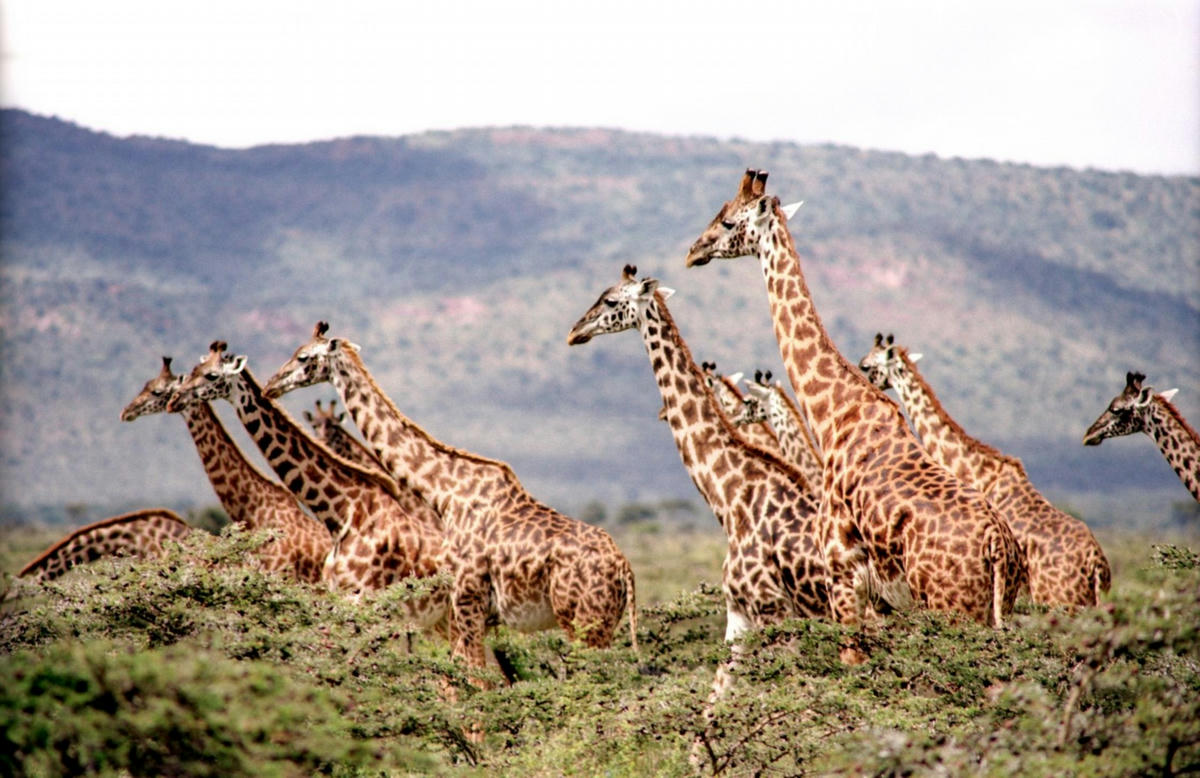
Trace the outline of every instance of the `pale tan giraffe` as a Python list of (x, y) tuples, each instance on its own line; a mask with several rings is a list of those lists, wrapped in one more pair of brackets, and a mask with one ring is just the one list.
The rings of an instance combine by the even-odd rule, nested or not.
[(54, 580), (76, 566), (89, 563), (105, 557), (130, 556), (156, 558), (165, 555), (169, 548), (168, 541), (180, 542), (191, 534), (192, 528), (174, 512), (164, 508), (153, 508), (111, 517), (74, 530), (51, 546), (17, 572), (17, 577), (41, 581)]
[(798, 468), (819, 498), (823, 473), (822, 457), (802, 413), (778, 381), (772, 383), (771, 371), (756, 371), (754, 379), (746, 379), (747, 390), (741, 415), (734, 422), (740, 425), (767, 422), (773, 429), (785, 459)]
[(1013, 533), (980, 492), (951, 476), (919, 445), (898, 407), (837, 351), (817, 315), (778, 199), (765, 194), (766, 171), (747, 170), (735, 197), (726, 203), (688, 251), (687, 267), (707, 264), (711, 259), (756, 256), (763, 270), (776, 335), (789, 379), (824, 455), (824, 476), (820, 518), (833, 614), (845, 624), (860, 621), (866, 613), (871, 563), (886, 582), (905, 581), (919, 604), (928, 608), (961, 612), (997, 626), (1010, 611), (1024, 578), (1024, 565)]
[[(743, 411), (745, 399), (736, 383), (742, 379), (742, 373), (724, 375), (717, 372), (715, 362), (706, 361), (701, 363), (701, 370), (709, 387), (717, 399), (720, 411), (731, 421), (735, 420)], [(742, 425), (738, 431), (748, 442), (782, 458), (783, 453), (776, 435), (763, 419), (756, 422)]]
[(1200, 437), (1170, 401), (1178, 390), (1172, 389), (1158, 394), (1151, 386), (1143, 386), (1145, 374), (1128, 371), (1125, 388), (1113, 400), (1086, 432), (1083, 441), (1085, 445), (1098, 445), (1107, 438), (1143, 432), (1155, 441), (1164, 457), (1196, 500), (1200, 502)]
[(321, 401), (316, 399), (313, 412), (305, 410), (302, 415), (309, 423), (317, 439), (339, 456), (365, 469), (384, 472), (383, 465), (373, 453), (362, 442), (343, 426), (345, 412), (335, 412), (336, 400), (330, 400), (327, 410), (322, 408)]
[(871, 381), (881, 389), (895, 389), (922, 444), (940, 464), (957, 477), (981, 490), (1010, 526), (1026, 558), (1031, 598), (1037, 603), (1073, 606), (1095, 606), (1111, 584), (1111, 572), (1106, 556), (1087, 525), (1053, 506), (1031, 483), (1020, 460), (1004, 454), (968, 435), (945, 409), (914, 363), (921, 357), (894, 343), (892, 335), (877, 334), (872, 348), (859, 364)]
[(635, 329), (640, 332), (662, 399), (668, 425), (689, 476), (721, 524), (729, 543), (721, 577), (727, 610), (726, 640), (732, 642), (730, 662), (719, 670), (706, 716), (711, 720), (711, 706), (727, 689), (742, 650), (738, 640), (748, 628), (770, 625), (791, 617), (829, 616), (825, 569), (814, 523), (817, 506), (798, 471), (773, 454), (746, 441), (727, 418), (712, 386), (710, 367), (698, 368), (665, 303), (673, 291), (660, 286), (654, 278), (636, 279), (636, 268), (626, 265), (620, 283), (604, 291), (597, 302), (575, 323), (567, 338), (568, 345), (581, 345), (600, 335)]
[(629, 609), (631, 643), (636, 649), (636, 608), (633, 569), (606, 531), (565, 516), (531, 497), (507, 464), (461, 450), (438, 441), (401, 413), (370, 375), (355, 345), (343, 339), (326, 337), (328, 323), (318, 321), (311, 341), (299, 347), (268, 383), (269, 394), (276, 397), (301, 387), (328, 381), (337, 389), (343, 404), (388, 472), (399, 482), (422, 494), (443, 517), (453, 589), (450, 613), (451, 650), (473, 669), (484, 666), (484, 632), (491, 619), (523, 632), (560, 626), (572, 640), (579, 639), (593, 647), (609, 647), (623, 610)]
[[(322, 576), (332, 587), (346, 590), (356, 597), (407, 579), (434, 579), (442, 568), (443, 536), (438, 517), (418, 495), (400, 489), (394, 481), (380, 473), (365, 470), (333, 454), (303, 430), (282, 407), (266, 397), (255, 378), (246, 367), (247, 357), (225, 353), (226, 343), (218, 341), (171, 396), (166, 409), (173, 411), (222, 398), (229, 401), (249, 434), (279, 478), (313, 515), (328, 526), (341, 527)], [(428, 590), (406, 601), (406, 617), (419, 628), (439, 628), (446, 616), (449, 594), (446, 587), (432, 580)]]
[[(332, 533), (341, 529), (337, 526), (323, 526), (305, 512), (290, 491), (265, 476), (249, 462), (234, 442), (208, 403), (194, 403), (181, 411), (216, 496), (231, 522), (252, 531), (270, 530), (271, 538), (254, 551), (254, 559), (261, 568), (309, 582), (321, 582), (323, 568), (332, 548)], [(128, 422), (147, 415), (165, 412), (169, 399), (185, 377), (172, 374), (170, 357), (163, 357), (160, 372), (148, 381), (121, 413), (121, 420)]]

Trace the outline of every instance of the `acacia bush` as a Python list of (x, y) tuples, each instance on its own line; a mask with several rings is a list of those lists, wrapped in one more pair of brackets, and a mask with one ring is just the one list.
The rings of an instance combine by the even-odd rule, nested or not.
[[(731, 692), (714, 707), (711, 727), (702, 716), (716, 668), (730, 656), (723, 642), (724, 607), (718, 586), (696, 582), (697, 548), (706, 548), (714, 579), (719, 568), (721, 543), (640, 534), (634, 569), (649, 580), (639, 617), (639, 652), (634, 653), (622, 628), (613, 649), (594, 650), (570, 643), (557, 630), (528, 636), (501, 629), (489, 638), (516, 671), (517, 683), (475, 690), (441, 638), (412, 633), (398, 620), (399, 605), (421, 587), (397, 587), (356, 604), (338, 594), (281, 579), (238, 564), (262, 537), (227, 528), (219, 538), (197, 533), (163, 561), (111, 560), (85, 566), (45, 586), (10, 581), (0, 625), (0, 773), (25, 775), (296, 775), (321, 774), (691, 775), (687, 756), (696, 740), (703, 774), (912, 775), (1172, 775), (1200, 769), (1200, 572), (1186, 546), (1159, 546), (1129, 535), (1106, 543), (1114, 563), (1114, 590), (1102, 607), (1071, 614), (1020, 601), (1011, 623), (997, 631), (943, 613), (899, 613), (860, 637), (871, 656), (866, 665), (846, 668), (837, 657), (846, 629), (826, 621), (793, 621), (749, 634)], [(474, 728), (483, 734), (479, 743), (464, 735)]]

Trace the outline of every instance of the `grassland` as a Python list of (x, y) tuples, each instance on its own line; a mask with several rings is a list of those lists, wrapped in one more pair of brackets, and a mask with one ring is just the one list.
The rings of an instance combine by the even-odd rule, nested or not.
[[(723, 543), (713, 532), (626, 531), (617, 536), (638, 572), (641, 649), (635, 654), (622, 634), (614, 650), (594, 651), (569, 644), (556, 632), (527, 636), (501, 632), (494, 637), (519, 669), (518, 683), (476, 692), (438, 639), (408, 634), (394, 619), (403, 589), (360, 603), (258, 573), (236, 563), (261, 537), (202, 534), (164, 561), (103, 560), (42, 587), (13, 581), (10, 575), (54, 537), (27, 529), (5, 531), (0, 550), (7, 599), (0, 620), (0, 775), (551, 775), (671, 776), (692, 774), (687, 759), (716, 666), (729, 652), (722, 642), (724, 616), (718, 586)], [(836, 658), (842, 627), (822, 621), (788, 623), (749, 638), (748, 659), (703, 741), (704, 773), (732, 775), (1175, 775), (1200, 772), (1200, 569), (1197, 538), (1109, 533), (1100, 537), (1114, 566), (1114, 587), (1101, 608), (1071, 615), (1020, 602), (1010, 625), (996, 631), (934, 613), (896, 615), (867, 637), (872, 659), (860, 667), (844, 667)], [(441, 690), (445, 677), (458, 688), (457, 702), (445, 702)], [(482, 744), (463, 738), (470, 726), (483, 727)]]

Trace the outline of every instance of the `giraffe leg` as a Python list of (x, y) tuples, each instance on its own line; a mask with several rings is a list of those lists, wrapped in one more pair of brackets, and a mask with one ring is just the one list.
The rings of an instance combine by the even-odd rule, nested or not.
[(712, 750), (713, 723), (715, 718), (715, 707), (718, 701), (726, 695), (733, 684), (734, 676), (745, 652), (739, 638), (752, 626), (749, 621), (739, 610), (728, 604), (725, 641), (730, 644), (730, 658), (719, 667), (714, 678), (713, 687), (702, 715), (704, 726), (703, 730), (694, 738), (689, 756), (689, 762), (694, 769), (700, 770), (706, 756), (709, 760), (713, 760), (715, 756)]

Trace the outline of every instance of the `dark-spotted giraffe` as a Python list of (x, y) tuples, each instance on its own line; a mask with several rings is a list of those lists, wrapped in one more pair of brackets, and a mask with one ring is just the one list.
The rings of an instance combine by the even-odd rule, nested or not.
[(1020, 460), (1004, 454), (968, 435), (947, 412), (915, 365), (921, 354), (910, 354), (908, 350), (877, 333), (873, 347), (859, 364), (872, 383), (882, 389), (895, 389), (922, 444), (952, 474), (980, 490), (1007, 521), (1026, 557), (1031, 598), (1037, 603), (1077, 606), (1094, 606), (1111, 585), (1111, 571), (1106, 556), (1087, 525), (1053, 506), (1031, 483)]
[(1200, 502), (1200, 437), (1170, 401), (1178, 390), (1172, 389), (1158, 394), (1151, 386), (1143, 386), (1144, 374), (1130, 371), (1126, 377), (1126, 386), (1110, 403), (1106, 409), (1088, 429), (1083, 439), (1084, 445), (1099, 445), (1104, 439), (1143, 432), (1153, 439), (1167, 461), (1196, 500)]
[(484, 665), (483, 637), (490, 618), (524, 632), (560, 626), (569, 636), (594, 647), (608, 647), (623, 611), (629, 609), (631, 640), (636, 649), (636, 615), (634, 575), (630, 564), (606, 531), (569, 518), (532, 498), (507, 464), (451, 447), (435, 439), (401, 413), (368, 372), (355, 345), (343, 339), (327, 337), (328, 323), (318, 322), (311, 340), (300, 347), (267, 384), (272, 397), (315, 383), (331, 381), (365, 439), (394, 478), (427, 498), (444, 520), (447, 545), (447, 565), (453, 579), (450, 632), (453, 653), (474, 669)]
[[(216, 496), (231, 521), (251, 531), (271, 530), (272, 537), (255, 551), (254, 561), (266, 571), (276, 572), (309, 582), (321, 582), (323, 567), (332, 548), (331, 531), (305, 513), (290, 491), (263, 475), (240, 451), (208, 403), (194, 403), (181, 411)], [(143, 388), (121, 413), (121, 420), (128, 422), (147, 415), (165, 412), (168, 401), (185, 377), (172, 374), (170, 357), (163, 357), (160, 372), (144, 384)]]
[[(748, 628), (770, 625), (790, 617), (820, 617), (829, 615), (826, 573), (815, 525), (817, 504), (800, 473), (773, 454), (750, 443), (736, 431), (717, 397), (710, 366), (697, 367), (665, 303), (672, 292), (650, 278), (636, 279), (636, 268), (626, 265), (620, 283), (604, 291), (572, 328), (566, 340), (570, 346), (587, 343), (595, 336), (635, 329), (639, 330), (661, 394), (665, 416), (685, 468), (723, 528), (728, 544), (722, 571), (722, 584), (727, 610), (726, 640), (732, 643), (730, 660), (719, 669), (704, 717), (711, 726), (714, 703), (727, 692), (742, 651), (739, 639)], [(693, 746), (693, 763), (698, 757), (698, 743)]]
[[(225, 353), (225, 342), (217, 341), (172, 395), (167, 410), (178, 410), (196, 403), (226, 399), (234, 406), (237, 415), (277, 476), (317, 519), (340, 531), (325, 567), (324, 578), (331, 586), (349, 591), (354, 596), (381, 589), (406, 578), (434, 578), (442, 567), (443, 537), (438, 516), (417, 496), (400, 490), (396, 483), (380, 473), (364, 470), (332, 453), (304, 431), (282, 407), (266, 397), (256, 379), (246, 367), (247, 357)], [(448, 602), (447, 588), (433, 583), (429, 591), (405, 602), (407, 618), (420, 628), (436, 627), (444, 621)]]
[(104, 558), (124, 555), (154, 558), (166, 554), (168, 541), (180, 542), (192, 532), (192, 528), (174, 512), (160, 507), (111, 517), (77, 529), (55, 543), (26, 565), (17, 573), (17, 577), (43, 581), (55, 579), (74, 567)]
[(949, 475), (917, 442), (897, 406), (837, 351), (817, 315), (779, 200), (765, 194), (766, 171), (747, 170), (734, 198), (725, 204), (688, 251), (687, 267), (701, 266), (717, 258), (757, 257), (764, 274), (776, 336), (789, 379), (824, 455), (820, 515), (833, 614), (844, 623), (858, 622), (866, 612), (870, 563), (886, 581), (905, 581), (923, 607), (964, 613), (997, 626), (1010, 611), (1024, 579), (1024, 562), (1012, 532), (980, 492)]
[(756, 371), (754, 379), (746, 379), (747, 389), (741, 415), (734, 419), (737, 424), (769, 423), (775, 434), (785, 459), (799, 469), (819, 498), (823, 471), (822, 458), (800, 410), (791, 399), (779, 382), (771, 383), (771, 372)]

